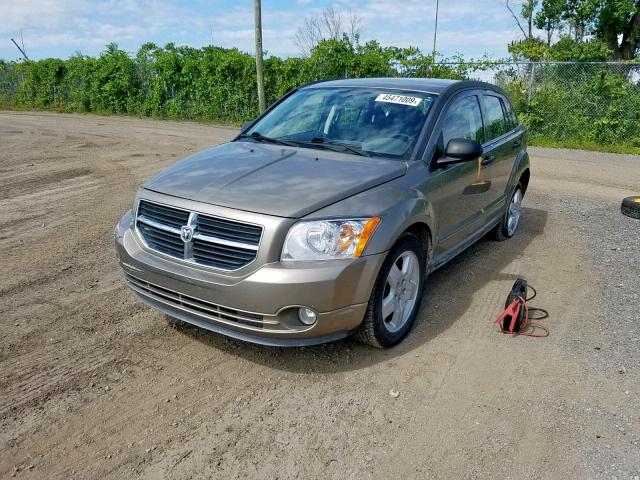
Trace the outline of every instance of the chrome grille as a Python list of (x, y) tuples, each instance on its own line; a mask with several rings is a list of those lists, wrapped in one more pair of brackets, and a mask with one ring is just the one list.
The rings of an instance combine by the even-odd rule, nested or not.
[(200, 233), (238, 242), (245, 242), (252, 245), (258, 245), (262, 232), (262, 228), (258, 226), (242, 224), (223, 219), (219, 219), (200, 215), (198, 219), (198, 229)]
[(188, 222), (189, 212), (166, 206), (140, 200), (138, 208), (138, 216), (143, 216), (163, 224), (169, 226), (179, 229)]
[(262, 233), (262, 227), (202, 214), (141, 200), (137, 208), (136, 229), (148, 248), (185, 261), (224, 270), (236, 270), (249, 264), (256, 258)]
[(232, 322), (250, 326), (256, 328), (263, 328), (264, 324), (273, 324), (278, 323), (274, 320), (266, 319), (261, 315), (242, 311), (226, 307), (183, 294), (160, 286), (134, 276), (125, 272), (125, 278), (130, 288), (139, 293), (150, 297), (156, 300), (197, 314), (213, 320), (223, 321), (228, 323)]
[(253, 261), (256, 255), (256, 251), (242, 249), (237, 247), (230, 247), (213, 243), (196, 238), (193, 243), (193, 257), (198, 263), (224, 269), (237, 269)]
[(149, 247), (172, 256), (181, 257), (184, 253), (184, 243), (181, 239), (179, 234), (172, 233), (140, 222), (138, 226), (139, 230)]

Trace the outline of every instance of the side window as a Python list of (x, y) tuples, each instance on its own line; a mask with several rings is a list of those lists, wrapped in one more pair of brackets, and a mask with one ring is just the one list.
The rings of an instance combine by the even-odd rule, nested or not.
[(506, 133), (511, 130), (508, 125), (507, 119), (504, 114), (501, 98), (495, 96), (485, 95), (482, 98), (484, 109), (486, 114), (485, 123), (487, 130), (487, 142)]
[(456, 138), (461, 138), (475, 140), (480, 143), (484, 143), (484, 135), (482, 123), (482, 118), (478, 101), (476, 96), (468, 96), (454, 102), (448, 109), (445, 115), (442, 125), (441, 144), (440, 148), (443, 152), (450, 140)]
[(508, 124), (508, 129), (511, 130), (517, 128), (519, 124), (517, 116), (510, 102), (503, 100), (503, 106), (505, 110)]

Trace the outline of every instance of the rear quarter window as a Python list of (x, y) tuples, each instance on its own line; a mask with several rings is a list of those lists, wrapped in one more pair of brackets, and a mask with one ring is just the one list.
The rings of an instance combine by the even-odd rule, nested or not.
[(518, 120), (517, 115), (511, 104), (508, 100), (503, 100), (503, 106), (506, 113), (506, 116), (509, 129), (510, 130), (517, 128), (519, 124)]

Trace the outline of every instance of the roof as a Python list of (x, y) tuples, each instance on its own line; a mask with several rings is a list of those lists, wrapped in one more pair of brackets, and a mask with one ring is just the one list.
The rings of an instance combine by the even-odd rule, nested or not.
[(322, 81), (305, 86), (302, 88), (341, 87), (380, 88), (410, 90), (438, 94), (442, 93), (455, 85), (455, 90), (466, 86), (492, 88), (492, 86), (483, 82), (430, 78), (358, 78), (356, 79), (346, 79)]

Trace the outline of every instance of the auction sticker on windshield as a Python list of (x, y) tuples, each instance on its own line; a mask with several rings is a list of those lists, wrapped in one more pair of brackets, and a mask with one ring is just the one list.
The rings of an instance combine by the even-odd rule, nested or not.
[(382, 102), (398, 104), (417, 107), (423, 99), (417, 97), (401, 95), (391, 94), (379, 94), (374, 101), (378, 102)]

